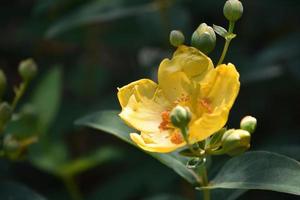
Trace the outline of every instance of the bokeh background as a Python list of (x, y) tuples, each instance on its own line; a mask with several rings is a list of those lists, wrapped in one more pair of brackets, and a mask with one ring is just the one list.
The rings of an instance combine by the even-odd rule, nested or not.
[[(178, 29), (183, 31), (189, 44), (190, 36), (200, 23), (215, 24), (227, 27), (227, 22), (223, 16), (222, 10), (225, 0), (55, 0), (2, 0), (0, 4), (0, 65), (7, 75), (10, 87), (6, 96), (7, 100), (13, 98), (12, 87), (20, 82), (17, 70), (18, 63), (23, 59), (33, 57), (39, 65), (39, 75), (31, 85), (18, 109), (24, 111), (36, 103), (43, 118), (42, 125), (36, 125), (34, 118), (22, 123), (22, 130), (32, 130), (33, 125), (42, 135), (39, 143), (31, 147), (25, 160), (12, 162), (0, 159), (0, 179), (12, 180), (28, 187), (50, 200), (71, 199), (68, 190), (79, 190), (84, 199), (127, 200), (143, 199), (147, 200), (186, 199), (195, 199), (199, 195), (191, 186), (162, 164), (147, 155), (112, 136), (95, 130), (74, 126), (74, 121), (82, 116), (104, 109), (120, 109), (116, 97), (117, 88), (135, 80), (145, 77), (155, 79), (158, 65), (162, 58), (170, 56), (174, 49), (168, 42), (169, 30)], [(235, 31), (238, 35), (232, 42), (226, 61), (236, 64), (241, 76), (241, 90), (230, 116), (229, 125), (237, 128), (241, 117), (250, 114), (258, 118), (258, 128), (252, 138), (252, 149), (272, 150), (300, 160), (300, 36), (300, 0), (243, 0), (244, 14), (241, 20), (237, 23)], [(241, 196), (240, 200), (257, 199), (298, 199), (295, 196), (263, 191), (250, 191)], [(216, 62), (221, 52), (224, 42), (219, 36), (215, 50), (210, 56)], [(70, 177), (60, 177), (61, 168), (71, 173), (76, 186), (65, 188)]]

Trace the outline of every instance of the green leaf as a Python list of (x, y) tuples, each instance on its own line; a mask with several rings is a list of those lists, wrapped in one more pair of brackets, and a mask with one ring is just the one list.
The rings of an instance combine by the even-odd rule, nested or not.
[[(76, 121), (75, 124), (89, 127), (109, 133), (119, 138), (132, 145), (136, 146), (131, 140), (128, 133), (136, 132), (131, 129), (122, 122), (118, 115), (119, 111), (101, 111), (82, 118)], [(199, 185), (199, 180), (197, 175), (191, 170), (186, 167), (185, 164), (187, 160), (182, 158), (176, 153), (164, 154), (146, 152), (167, 166), (175, 171), (176, 173), (189, 182), (194, 185)]]
[(103, 1), (92, 1), (87, 3), (68, 15), (59, 20), (54, 24), (50, 27), (46, 34), (47, 37), (53, 37), (64, 32), (77, 27), (89, 24), (106, 22), (124, 17), (132, 16), (137, 15), (144, 14), (144, 13), (156, 11), (159, 8), (154, 3), (150, 3), (143, 5), (138, 5), (128, 6), (124, 5), (124, 0), (105, 0)]
[(240, 156), (230, 159), (221, 169), (214, 179), (210, 183), (210, 185), (206, 188), (213, 189), (219, 188), (234, 189), (252, 189), (269, 190), (293, 194), (300, 195), (300, 163), (288, 157), (279, 154), (263, 151), (255, 151), (251, 152), (248, 152)]
[(50, 125), (54, 119), (58, 111), (60, 103), (61, 98), (62, 78), (62, 73), (60, 69), (58, 68), (54, 68), (48, 72), (35, 89), (30, 101), (30, 102), (34, 107), (37, 113), (38, 117), (38, 131), (39, 133), (43, 133), (47, 131)]
[(46, 199), (35, 192), (28, 188), (20, 184), (13, 182), (7, 181), (3, 181), (5, 182), (0, 182), (0, 199), (7, 200), (44, 200)]
[(219, 35), (224, 38), (226, 38), (226, 37), (228, 33), (226, 29), (222, 27), (217, 25), (213, 25), (213, 28), (215, 32)]
[(86, 171), (101, 164), (120, 158), (121, 154), (121, 150), (120, 152), (117, 148), (109, 147), (103, 147), (94, 151), (89, 154), (68, 162), (58, 168), (60, 175), (65, 176), (73, 176), (80, 173), (84, 171)]

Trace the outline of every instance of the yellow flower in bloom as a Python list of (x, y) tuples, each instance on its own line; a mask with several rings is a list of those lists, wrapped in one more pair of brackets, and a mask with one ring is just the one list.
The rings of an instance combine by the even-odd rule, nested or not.
[(119, 115), (126, 123), (141, 132), (140, 134), (134, 133), (130, 134), (131, 139), (140, 147), (147, 151), (164, 153), (173, 151), (180, 147), (186, 145), (179, 129), (175, 128), (170, 122), (169, 113), (176, 105), (187, 106), (192, 113), (192, 118), (189, 124), (189, 140), (191, 144), (205, 139), (223, 127), (227, 121), (229, 112), (236, 98), (239, 91), (239, 74), (236, 70), (234, 64), (223, 64), (214, 68), (211, 59), (193, 47), (181, 46), (176, 51), (171, 60), (165, 59), (161, 62), (158, 72), (158, 84), (148, 79), (142, 79), (131, 83), (119, 89), (118, 97), (122, 110)]

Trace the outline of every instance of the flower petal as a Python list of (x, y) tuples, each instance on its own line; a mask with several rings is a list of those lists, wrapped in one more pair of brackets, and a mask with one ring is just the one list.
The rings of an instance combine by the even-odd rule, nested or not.
[(210, 136), (222, 128), (223, 128), (227, 121), (229, 112), (229, 109), (225, 107), (219, 107), (218, 109), (217, 107), (213, 113), (205, 113), (198, 119), (191, 123), (189, 130), (189, 138), (192, 144), (193, 143), (203, 140)]
[(210, 58), (209, 58), (198, 50), (192, 47), (180, 46), (174, 54), (172, 60), (164, 59), (159, 66), (158, 77), (159, 86), (163, 91), (167, 98), (172, 102), (176, 100), (179, 97), (183, 95), (191, 94), (193, 87), (193, 81), (198, 82), (202, 80), (209, 71), (213, 69), (213, 64)]
[(216, 72), (214, 77), (212, 81), (211, 80), (212, 83), (208, 93), (206, 97), (210, 102), (212, 107), (222, 106), (226, 106), (230, 110), (239, 92), (240, 85), (239, 78), (239, 74), (233, 64), (229, 63), (228, 65), (222, 64), (224, 65), (219, 65), (214, 71)]
[(118, 98), (121, 106), (124, 107), (128, 104), (129, 98), (133, 95), (135, 91), (138, 91), (138, 93), (149, 98), (152, 98), (157, 88), (157, 84), (151, 80), (149, 79), (143, 79), (136, 81), (129, 84), (123, 87), (118, 89)]
[(130, 136), (133, 141), (141, 148), (146, 151), (162, 153), (167, 153), (175, 150), (185, 145), (185, 141), (179, 144), (172, 143), (170, 139), (170, 131), (161, 131), (163, 132), (147, 133), (141, 133), (140, 135), (136, 133), (131, 133)]
[(205, 139), (214, 133), (222, 128), (226, 123), (228, 118), (229, 112), (238, 94), (240, 86), (239, 78), (239, 74), (232, 63), (227, 65), (222, 65), (218, 66), (215, 70), (210, 71), (205, 78), (201, 83), (201, 89), (199, 99), (201, 104), (198, 108), (202, 110), (197, 113), (201, 113), (200, 118), (194, 121), (190, 126), (190, 134), (191, 140), (195, 142)]
[(144, 79), (132, 83), (119, 89), (118, 96), (122, 109), (121, 113), (119, 115), (128, 125), (140, 131), (149, 132), (159, 131), (159, 126), (162, 120), (161, 117), (161, 113), (166, 110), (168, 105), (168, 101), (164, 97), (161, 91), (158, 87), (157, 84), (150, 80)]

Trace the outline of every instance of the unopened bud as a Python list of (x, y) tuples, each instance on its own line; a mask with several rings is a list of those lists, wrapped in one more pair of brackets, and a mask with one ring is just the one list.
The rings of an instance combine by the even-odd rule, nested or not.
[(2, 127), (11, 119), (12, 113), (12, 109), (10, 105), (8, 103), (4, 102), (0, 104), (0, 127)]
[(247, 131), (252, 134), (255, 130), (257, 125), (257, 119), (251, 116), (247, 116), (243, 118), (240, 123), (240, 128)]
[(241, 17), (243, 13), (243, 7), (242, 3), (238, 0), (227, 0), (224, 6), (223, 11), (224, 15), (228, 21), (234, 22), (241, 18)]
[(28, 59), (21, 61), (21, 63), (19, 65), (19, 73), (23, 80), (25, 81), (29, 81), (31, 80), (36, 76), (37, 72), (37, 66), (34, 60), (32, 59)]
[(170, 114), (170, 118), (172, 123), (175, 127), (182, 128), (187, 127), (191, 119), (191, 113), (188, 107), (183, 107), (178, 105), (174, 108), (173, 109)]
[(231, 129), (224, 133), (223, 137), (222, 138), (222, 148), (224, 152), (225, 153), (231, 156), (235, 156), (243, 153), (248, 149), (250, 148), (250, 142), (251, 136), (249, 132), (244, 130), (238, 129), (239, 130)]
[(0, 99), (1, 99), (5, 91), (7, 82), (6, 79), (6, 77), (3, 71), (0, 69)]
[(177, 47), (183, 44), (185, 40), (185, 38), (182, 32), (178, 30), (172, 30), (170, 33), (169, 39), (172, 46)]
[(205, 23), (203, 23), (199, 25), (199, 26), (194, 32), (191, 39), (191, 45), (206, 54), (210, 53), (215, 47), (216, 43), (216, 36), (214, 31), (212, 27), (209, 26)]

